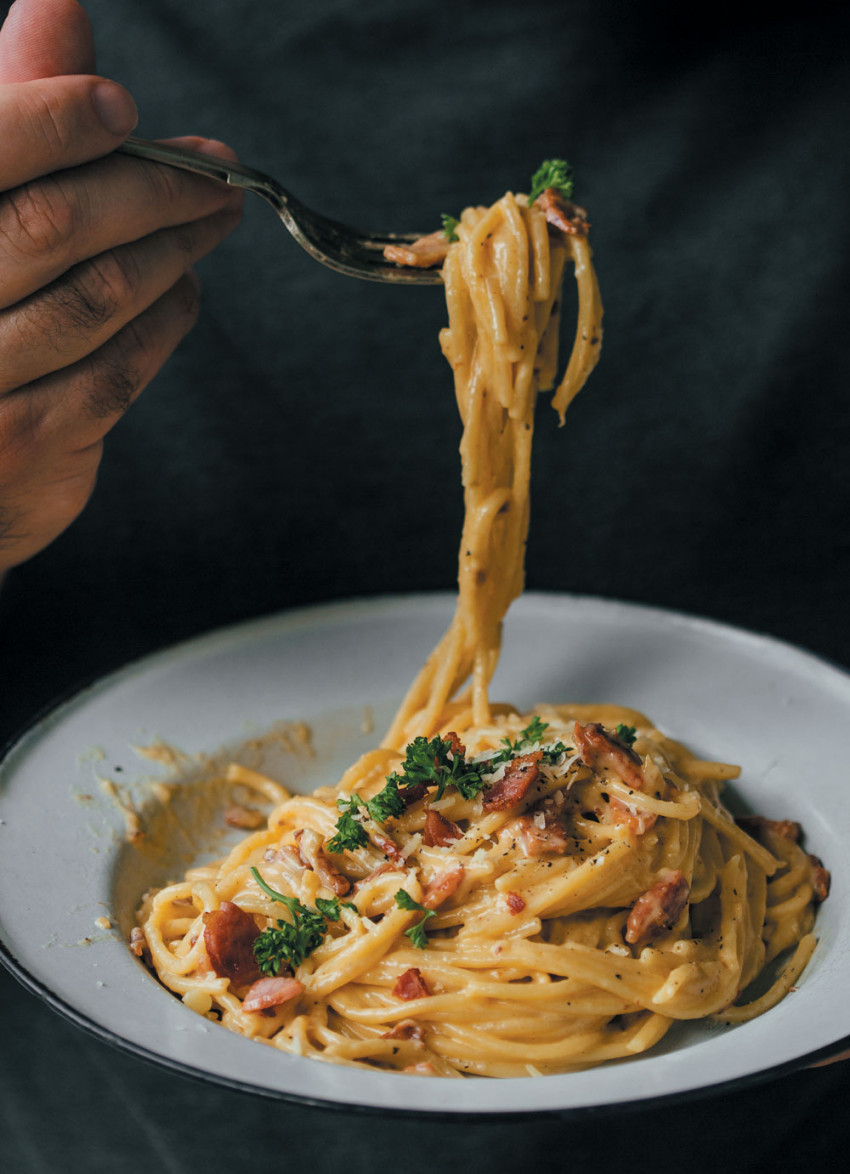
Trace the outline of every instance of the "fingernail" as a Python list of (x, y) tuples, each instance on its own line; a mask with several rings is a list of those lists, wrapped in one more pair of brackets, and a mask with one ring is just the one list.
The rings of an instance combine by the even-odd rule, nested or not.
[(96, 113), (109, 133), (116, 136), (125, 137), (134, 129), (138, 121), (138, 113), (135, 103), (129, 93), (122, 87), (113, 82), (101, 81), (93, 89), (92, 100)]

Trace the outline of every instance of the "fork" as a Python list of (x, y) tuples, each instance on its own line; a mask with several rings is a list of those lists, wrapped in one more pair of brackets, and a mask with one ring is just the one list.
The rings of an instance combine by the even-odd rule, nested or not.
[(441, 283), (442, 277), (439, 269), (420, 269), (400, 267), (384, 260), (384, 246), (410, 244), (424, 234), (419, 233), (401, 234), (365, 232), (321, 216), (304, 205), (272, 178), (259, 171), (212, 156), (131, 136), (118, 148), (120, 152), (210, 177), (259, 195), (273, 207), (292, 236), (314, 259), (336, 271), (363, 279), (388, 283), (421, 285)]

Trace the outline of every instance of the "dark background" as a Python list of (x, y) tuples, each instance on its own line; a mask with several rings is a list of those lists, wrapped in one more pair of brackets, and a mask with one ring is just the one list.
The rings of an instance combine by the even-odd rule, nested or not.
[[(229, 140), (246, 162), (272, 173), (317, 210), (357, 223), (408, 230), (436, 226), (438, 215), (522, 189), (543, 157), (567, 155), (578, 173), (577, 199), (588, 207), (606, 313), (603, 360), (560, 431), (548, 404), (540, 403), (527, 581), (531, 588), (582, 592), (685, 610), (774, 634), (850, 667), (848, 506), (848, 114), (847, 19), (839, 5), (655, 4), (594, 0), (429, 4), (414, 0), (204, 0), (88, 0), (102, 69), (134, 92), (147, 138), (195, 132)], [(440, 291), (359, 284), (319, 267), (297, 248), (265, 205), (249, 199), (242, 228), (200, 267), (205, 293), (200, 325), (108, 440), (98, 490), (83, 517), (47, 551), (9, 576), (0, 598), (0, 743), (60, 693), (144, 653), (221, 624), (326, 599), (452, 587), (461, 514), (456, 415), (449, 373), (435, 340), (445, 312)], [(390, 1163), (411, 1172), (454, 1163), (466, 1171), (630, 1167), (773, 1171), (829, 1164), (850, 1145), (845, 1065), (782, 1076), (767, 1085), (637, 1114), (470, 1123), (360, 1116), (275, 1103), (195, 1083), (124, 1056), (68, 1026), (0, 973), (0, 1161), (5, 1171), (226, 1171), (290, 1166), (370, 1172)]]

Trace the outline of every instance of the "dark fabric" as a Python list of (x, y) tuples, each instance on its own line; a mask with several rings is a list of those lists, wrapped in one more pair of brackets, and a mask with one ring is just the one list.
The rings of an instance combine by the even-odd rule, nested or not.
[[(102, 70), (133, 90), (147, 137), (196, 132), (224, 139), (319, 210), (354, 223), (408, 229), (435, 226), (438, 215), (524, 187), (541, 158), (566, 154), (578, 173), (577, 199), (588, 206), (606, 311), (603, 361), (560, 432), (547, 404), (539, 411), (528, 585), (621, 598), (703, 614), (783, 637), (850, 667), (847, 600), (850, 431), (848, 305), (847, 18), (841, 5), (674, 5), (553, 0), (439, 3), (416, 0), (204, 0), (88, 0)], [(325, 599), (452, 587), (461, 513), (456, 418), (449, 373), (435, 341), (445, 313), (440, 292), (355, 284), (310, 262), (260, 201), (249, 201), (242, 228), (200, 267), (206, 303), (198, 328), (108, 440), (97, 492), (82, 518), (48, 550), (10, 576), (0, 597), (0, 739), (9, 736), (59, 693), (154, 649), (220, 624)], [(801, 1073), (683, 1107), (579, 1121), (450, 1123), (373, 1119), (271, 1103), (188, 1081), (114, 1052), (63, 1023), (1, 973), (0, 1164), (17, 1171), (225, 1171), (279, 1167), (372, 1171), (396, 1163), (411, 1172), (455, 1164), (466, 1171), (575, 1168), (690, 1169), (830, 1169), (849, 1143), (847, 1066)]]

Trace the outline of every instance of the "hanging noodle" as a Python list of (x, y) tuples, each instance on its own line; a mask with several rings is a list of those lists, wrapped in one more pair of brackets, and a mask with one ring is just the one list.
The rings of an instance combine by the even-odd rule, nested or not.
[[(600, 349), (602, 312), (583, 212), (548, 192), (533, 204), (509, 193), (490, 208), (467, 208), (443, 264), (449, 323), (439, 339), (453, 372), (463, 431), (461, 450), (465, 502), (457, 609), (450, 627), (410, 688), (383, 744), (352, 767), (337, 786), (301, 797), (264, 778), (256, 785), (279, 800), (265, 826), (244, 839), (223, 862), (189, 871), (183, 880), (145, 898), (133, 944), (166, 986), (197, 1012), (280, 1050), (345, 1064), (452, 1077), (546, 1075), (637, 1054), (654, 1045), (676, 1021), (711, 1017), (735, 1023), (771, 1008), (795, 982), (814, 949), (814, 907), (826, 894), (829, 874), (799, 846), (797, 825), (761, 819), (735, 824), (720, 802), (720, 789), (739, 769), (697, 759), (635, 711), (605, 706), (542, 706), (531, 716), (489, 702), (488, 687), (498, 658), (503, 617), (522, 589), (535, 397), (555, 386), (560, 302), (565, 265), (572, 263), (578, 286), (578, 324), (572, 355), (552, 402), (561, 417), (595, 365)], [(319, 933), (299, 965), (259, 968), (258, 944), (299, 915), (285, 910), (286, 898), (318, 922)], [(778, 955), (794, 950), (786, 968), (750, 1000), (739, 997)], [(409, 743), (436, 774), (429, 787), (411, 782)], [(390, 788), (403, 798), (389, 818), (364, 805)], [(334, 841), (346, 808), (360, 829), (358, 843)], [(466, 794), (449, 780), (465, 772), (473, 781)]]

